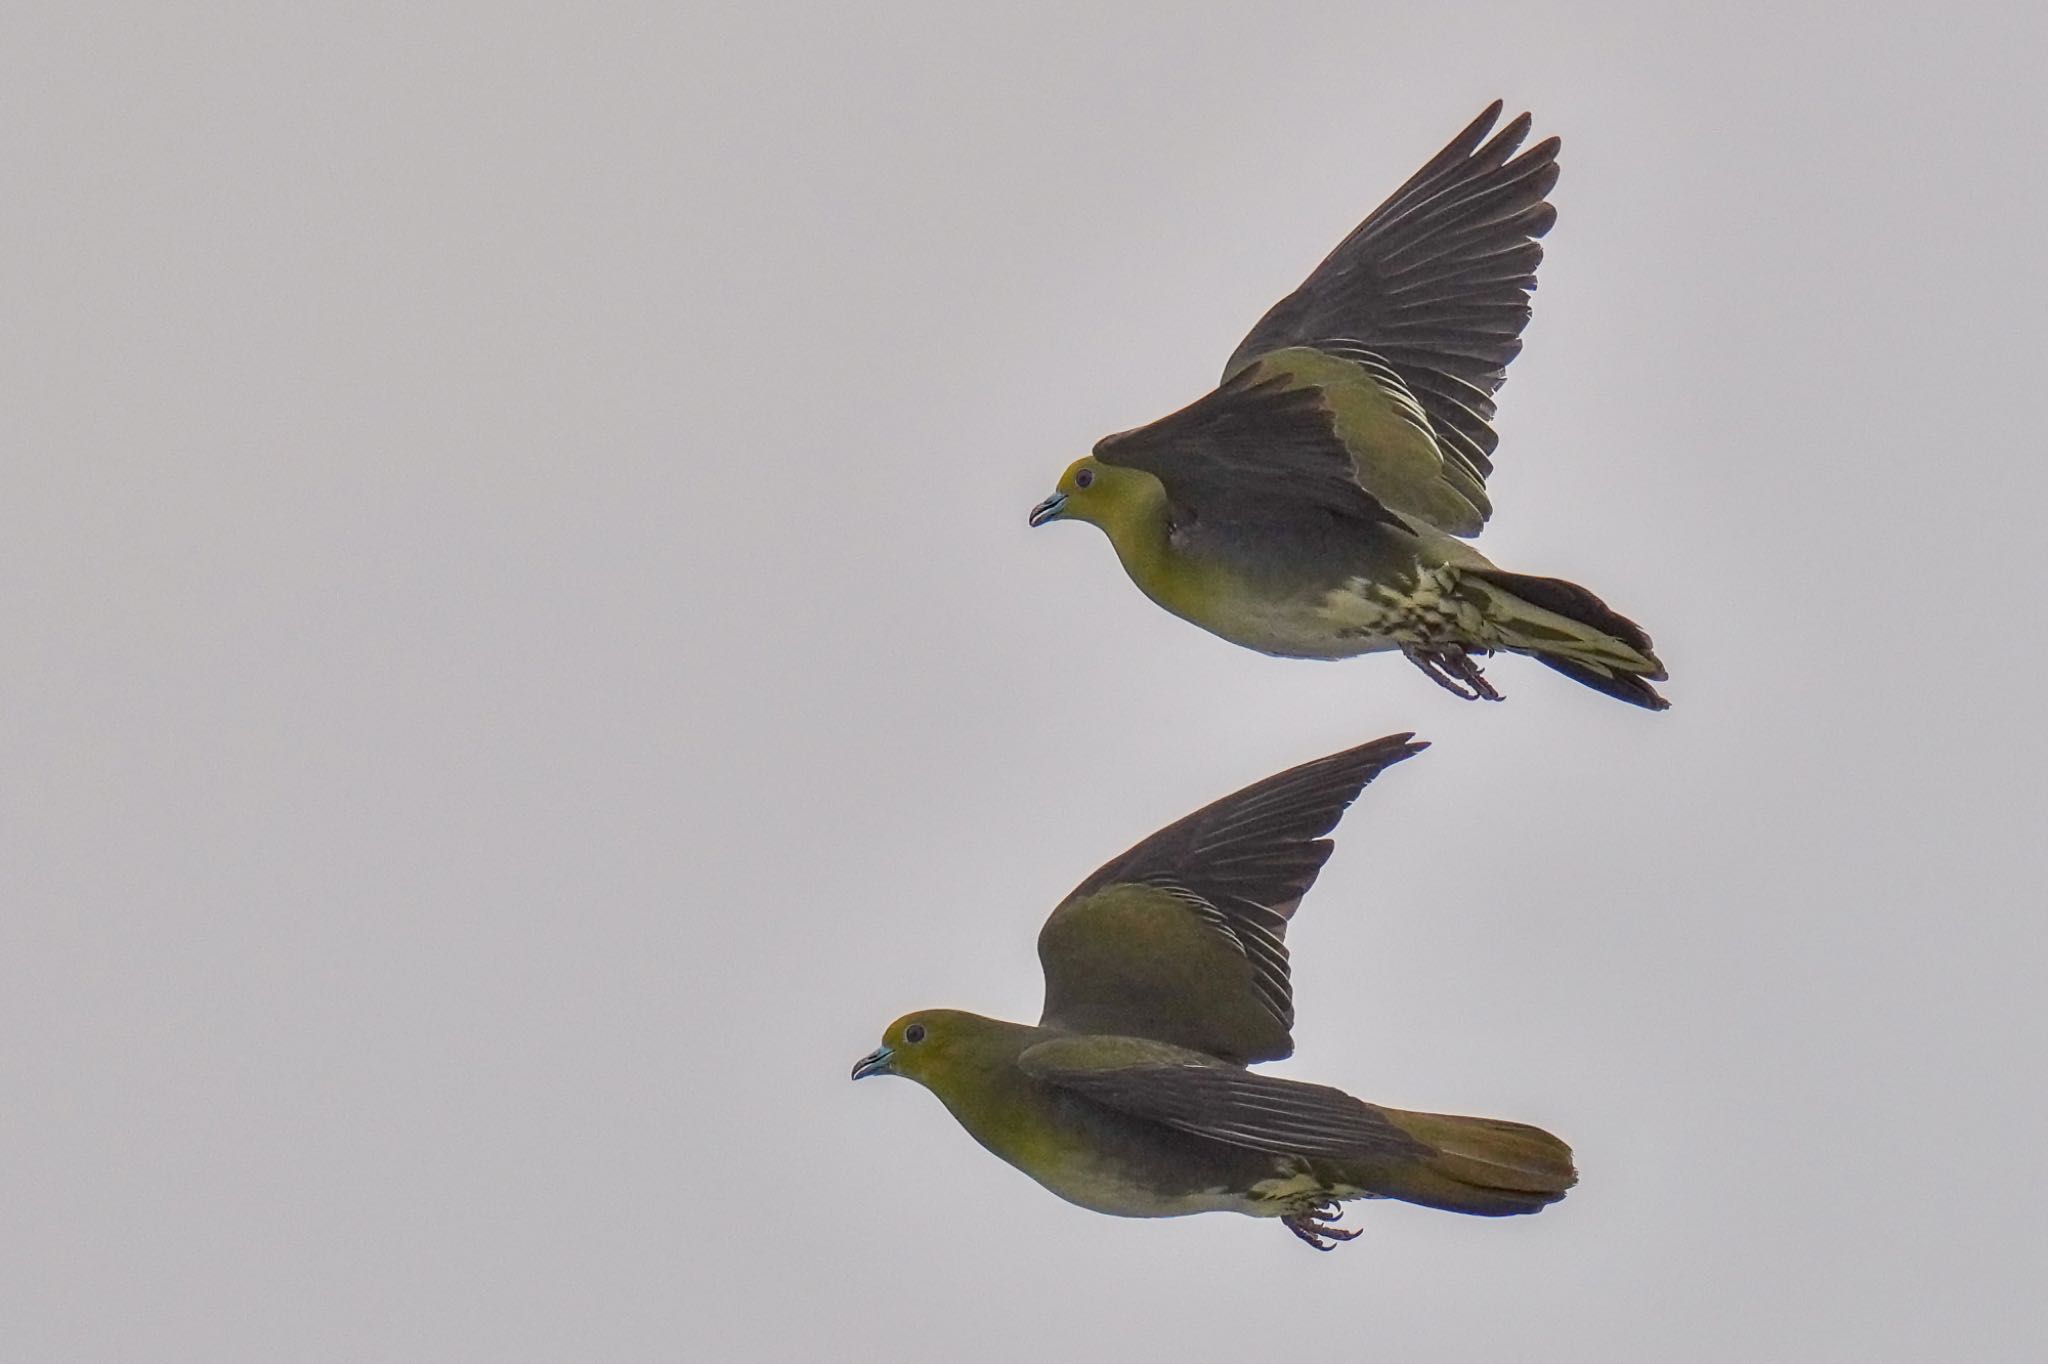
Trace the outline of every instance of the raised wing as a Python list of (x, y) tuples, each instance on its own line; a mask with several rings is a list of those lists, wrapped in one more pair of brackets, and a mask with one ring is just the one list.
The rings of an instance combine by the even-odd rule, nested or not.
[(1475, 534), (1491, 511), (1483, 486), (1498, 439), (1490, 425), (1507, 364), (1519, 353), (1542, 251), (1539, 241), (1556, 219), (1547, 197), (1557, 181), (1559, 140), (1553, 136), (1516, 155), (1532, 124), (1526, 113), (1488, 137), (1502, 110), (1497, 100), (1345, 238), (1299, 288), (1275, 305), (1240, 343), (1225, 369), (1226, 380), (1251, 372), (1252, 379), (1280, 378), (1329, 393), (1332, 407), (1398, 403), (1404, 394), (1423, 411), (1439, 455), (1434, 485), (1426, 464), (1405, 444), (1383, 459), (1378, 444), (1352, 447), (1362, 486), (1386, 506), (1423, 516), (1454, 534)]
[(1054, 1038), (1023, 1051), (1018, 1064), (1029, 1075), (1110, 1108), (1226, 1144), (1274, 1154), (1344, 1159), (1424, 1156), (1432, 1150), (1400, 1130), (1382, 1110), (1333, 1088), (1259, 1074), (1183, 1049), (1129, 1037)]
[(1291, 1053), (1293, 1012), (1285, 933), (1288, 922), (1333, 848), (1326, 835), (1361, 789), (1386, 767), (1427, 747), (1401, 733), (1311, 762), (1252, 785), (1170, 825), (1097, 870), (1052, 911), (1037, 943), (1047, 986), (1041, 1024), (1068, 1032), (1148, 1038), (1238, 1062), (1278, 1059)]

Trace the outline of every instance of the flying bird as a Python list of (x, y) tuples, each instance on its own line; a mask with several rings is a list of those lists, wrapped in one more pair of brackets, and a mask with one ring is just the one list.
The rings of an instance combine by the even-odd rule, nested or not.
[(1281, 657), (1332, 659), (1397, 648), (1436, 683), (1467, 699), (1502, 699), (1475, 660), (1496, 650), (1526, 654), (1592, 688), (1649, 710), (1668, 705), (1652, 684), (1667, 677), (1646, 633), (1589, 591), (1565, 580), (1502, 571), (1462, 540), (1479, 534), (1492, 510), (1485, 486), (1497, 443), (1494, 398), (1521, 343), (1559, 171), (1555, 136), (1517, 153), (1532, 124), (1525, 113), (1489, 136), (1503, 106), (1497, 100), (1345, 238), (1299, 288), (1275, 305), (1235, 349), (1217, 389), (1166, 418), (1101, 440), (1030, 513), (1030, 525), (1080, 519), (1103, 529), (1131, 580), (1160, 607), (1236, 644)]
[(901, 1075), (929, 1088), (976, 1141), (1062, 1198), (1096, 1212), (1129, 1217), (1166, 1217), (1221, 1210), (1276, 1219), (1319, 1251), (1358, 1234), (1338, 1224), (1345, 1199), (1386, 1198), (1487, 1217), (1535, 1212), (1562, 1197), (1577, 1179), (1568, 1146), (1542, 1130), (1517, 1123), (1406, 1111), (1367, 1104), (1337, 1089), (1256, 1072), (1247, 1067), (1291, 1055), (1294, 1016), (1285, 930), (1334, 845), (1325, 837), (1363, 787), (1385, 768), (1427, 746), (1402, 733), (1296, 767), (1231, 795), (1159, 831), (1097, 870), (1055, 908), (1038, 937), (1046, 997), (1036, 1026), (947, 1009), (921, 1010), (894, 1021), (851, 1076)]

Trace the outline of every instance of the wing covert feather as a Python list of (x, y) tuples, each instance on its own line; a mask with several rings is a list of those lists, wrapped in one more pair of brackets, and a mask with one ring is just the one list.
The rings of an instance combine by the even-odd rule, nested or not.
[(1153, 474), (1163, 486), (1176, 525), (1245, 528), (1265, 519), (1295, 521), (1306, 515), (1322, 515), (1364, 524), (1390, 520), (1387, 508), (1359, 481), (1356, 463), (1334, 411), (1319, 389), (1286, 373), (1246, 370), (1189, 406), (1147, 425), (1101, 439), (1092, 452), (1102, 462)]
[(1042, 1024), (1071, 1032), (1149, 1037), (1236, 1061), (1275, 1059), (1290, 1054), (1293, 1015), (1286, 926), (1334, 846), (1325, 836), (1357, 795), (1382, 769), (1427, 747), (1405, 732), (1298, 766), (1232, 794), (1166, 827), (1101, 867), (1064, 899), (1047, 920), (1038, 943), (1047, 986)]
[(1430, 1149), (1403, 1132), (1379, 1109), (1335, 1088), (1260, 1074), (1180, 1048), (1127, 1037), (1093, 1036), (1051, 1039), (1025, 1050), (1018, 1063), (1028, 1075), (1113, 1109), (1220, 1142), (1272, 1154), (1356, 1160), (1422, 1155)]

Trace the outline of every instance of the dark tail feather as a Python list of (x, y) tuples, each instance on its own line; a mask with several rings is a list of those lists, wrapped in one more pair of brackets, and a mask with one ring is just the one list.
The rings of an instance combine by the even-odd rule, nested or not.
[(1592, 592), (1566, 580), (1539, 576), (1515, 574), (1488, 568), (1483, 576), (1529, 603), (1600, 631), (1621, 641), (1645, 656), (1654, 659), (1653, 645), (1649, 635), (1635, 623), (1614, 610)]
[(1547, 666), (1595, 690), (1637, 706), (1656, 711), (1668, 709), (1670, 704), (1643, 676), (1634, 674), (1604, 674), (1588, 666), (1552, 655), (1534, 654), (1535, 659)]
[(1511, 573), (1491, 568), (1465, 572), (1490, 599), (1485, 608), (1508, 649), (1530, 655), (1554, 669), (1602, 693), (1647, 709), (1662, 710), (1670, 704), (1649, 684), (1667, 677), (1647, 632), (1584, 588), (1561, 579)]

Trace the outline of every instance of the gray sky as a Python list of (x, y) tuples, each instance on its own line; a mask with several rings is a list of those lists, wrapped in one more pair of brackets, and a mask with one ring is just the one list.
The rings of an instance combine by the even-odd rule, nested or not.
[[(1077, 8), (567, 6), (15, 7), (0, 25), (0, 352), (0, 622), (0, 1359), (27, 1361), (961, 1360), (1338, 1358), (1584, 1360), (2040, 1358), (2043, 803), (2039, 225), (2043, 215), (2039, 17), (1790, 5), (1761, 21), (1524, 4)], [(1024, 512), (1091, 441), (1197, 397), (1251, 321), (1495, 94), (1566, 142), (1536, 319), (1504, 394), (1492, 556), (1585, 582), (1655, 633), (1676, 708), (1652, 717), (1512, 658), (1491, 667), (1507, 705), (1460, 704), (1396, 659), (1287, 664), (1231, 648), (1149, 607), (1086, 527), (1026, 531)], [(1163, 821), (1289, 763), (1400, 728), (1436, 741), (1358, 804), (1295, 930), (1300, 1052), (1281, 1069), (1396, 1105), (1539, 1121), (1578, 1148), (1582, 1186), (1545, 1215), (1500, 1224), (1393, 1205), (1354, 1209), (1366, 1236), (1329, 1257), (1247, 1218), (1116, 1221), (1069, 1208), (982, 1152), (914, 1085), (845, 1080), (890, 1018), (919, 1005), (1035, 1016), (1037, 923), (1076, 879)]]

